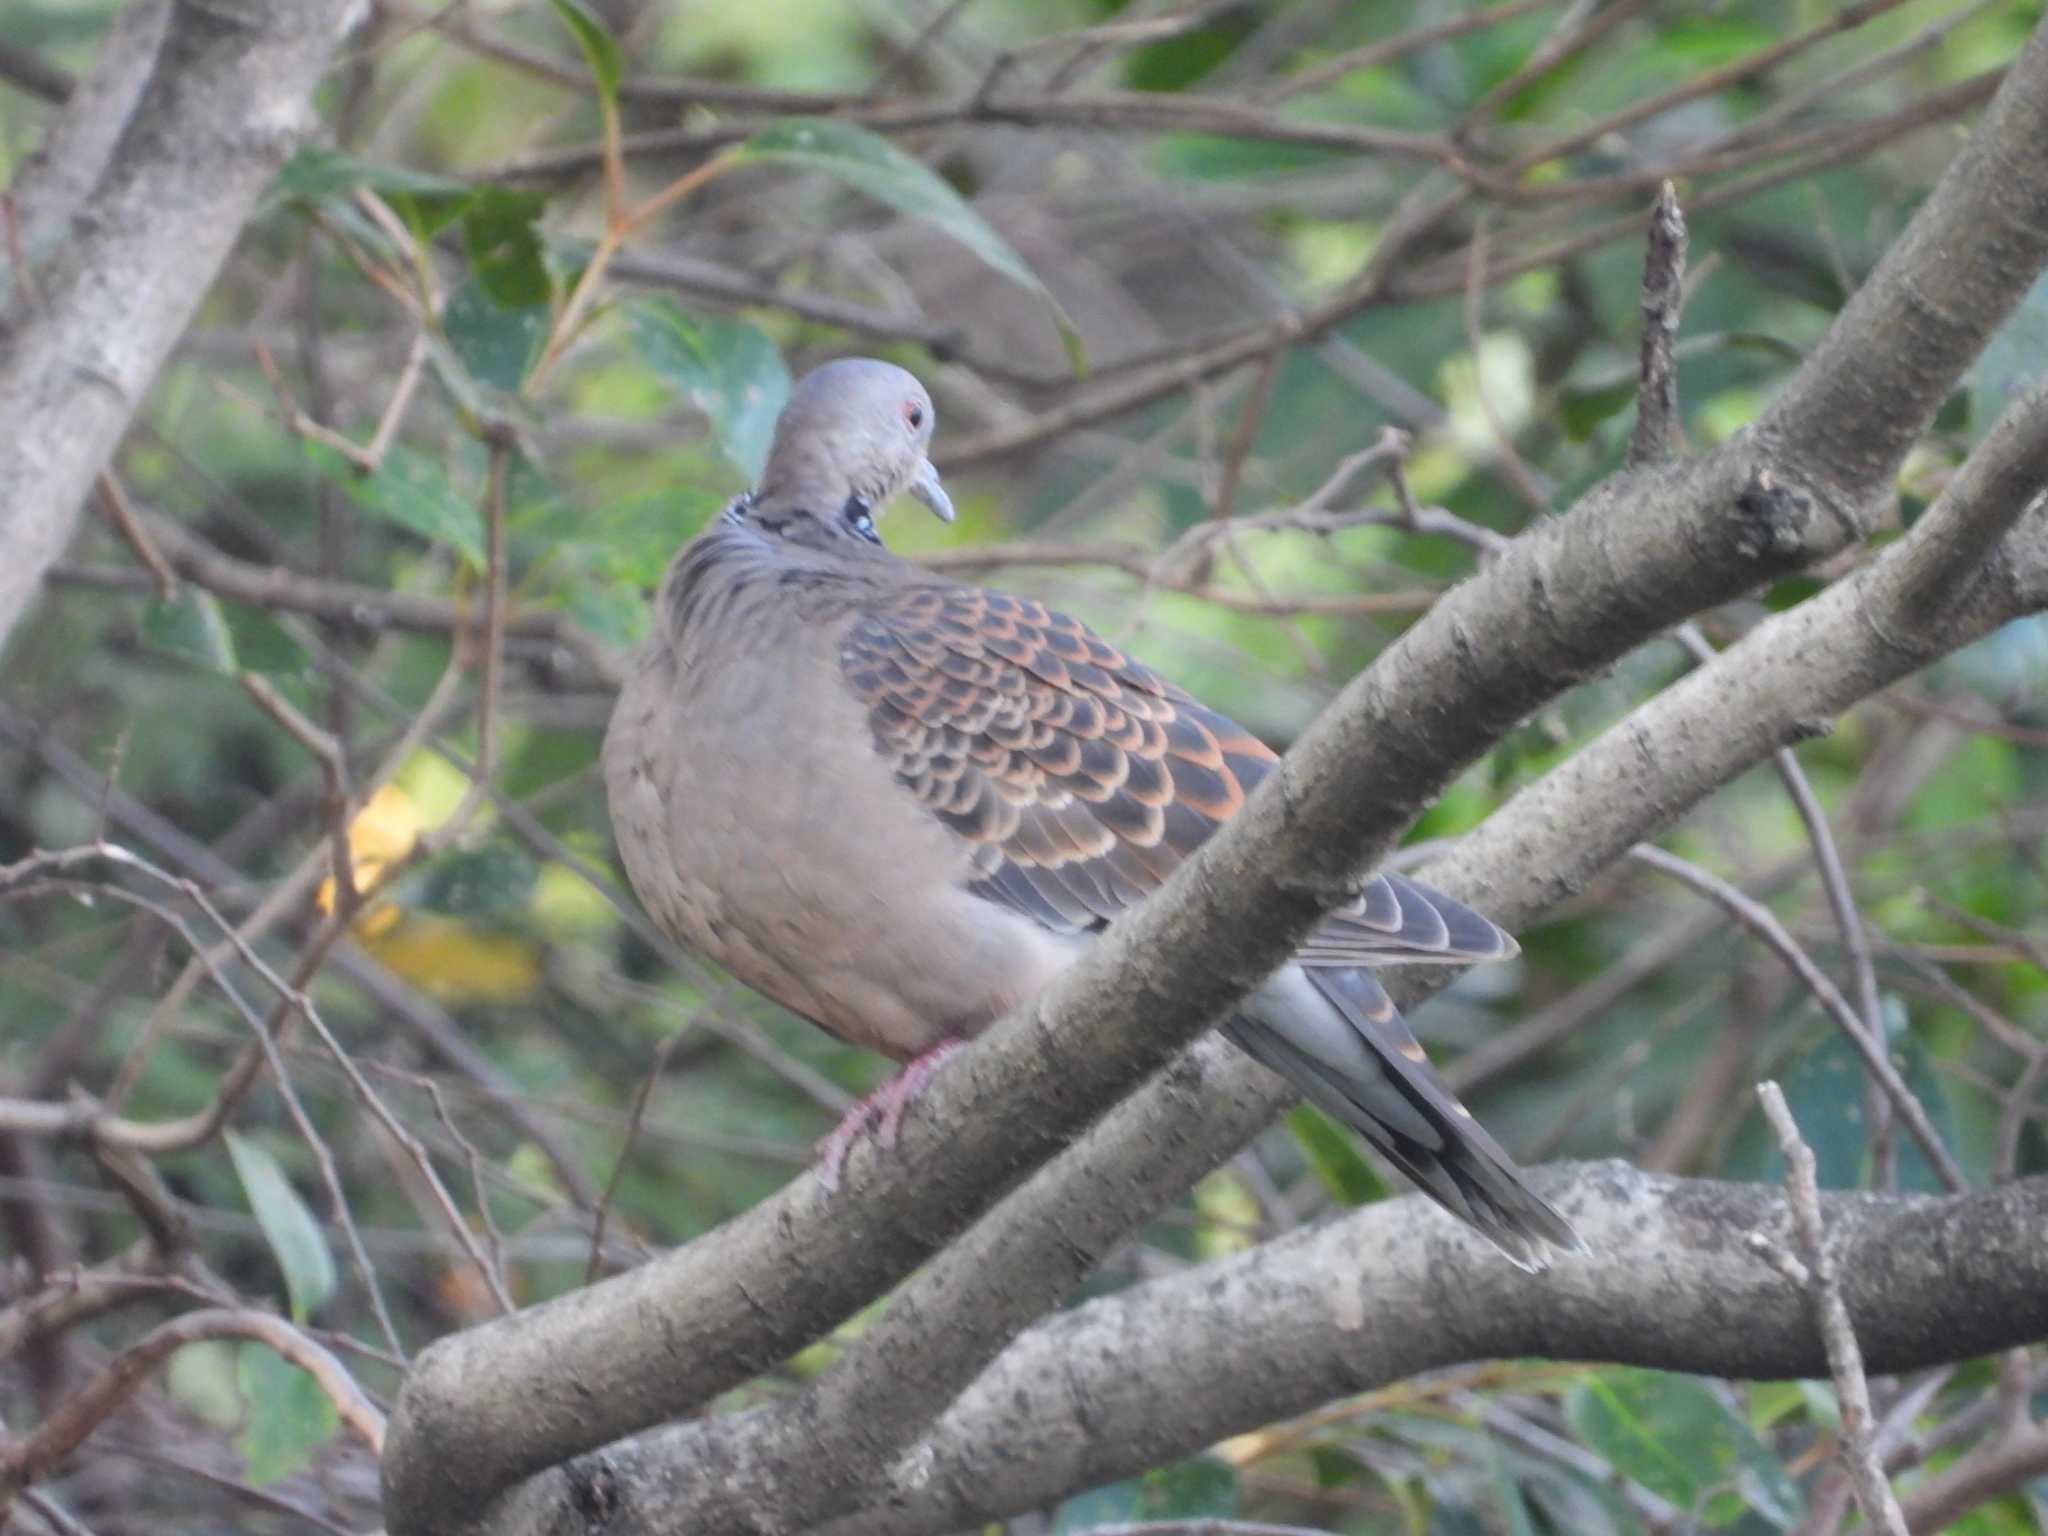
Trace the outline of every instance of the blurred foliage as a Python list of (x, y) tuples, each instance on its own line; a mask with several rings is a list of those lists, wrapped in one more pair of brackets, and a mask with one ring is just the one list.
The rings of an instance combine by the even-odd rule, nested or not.
[[(236, 875), (195, 874), (236, 917), (326, 850), (334, 830), (322, 765), (238, 684), (255, 673), (343, 746), (356, 797), (344, 829), (365, 905), (352, 936), (401, 1001), (324, 969), (312, 989), (325, 1022), (416, 1136), (522, 1304), (583, 1283), (593, 1241), (588, 1191), (610, 1188), (608, 1268), (702, 1233), (776, 1189), (882, 1064), (749, 997), (653, 938), (617, 873), (596, 763), (610, 698), (593, 663), (637, 641), (666, 559), (756, 471), (792, 373), (850, 350), (896, 358), (932, 383), (948, 444), (1023, 421), (1087, 376), (1112, 379), (1238, 322), (1325, 302), (1359, 279), (1428, 170), (1387, 159), (1195, 128), (1155, 132), (951, 120), (887, 138), (839, 118), (775, 116), (677, 203), (621, 240), (592, 155), (560, 175), (523, 162), (623, 132), (629, 207), (707, 162), (632, 149), (638, 136), (743, 117), (715, 93), (680, 107), (632, 95), (633, 77), (687, 75), (725, 87), (967, 99), (1009, 49), (1021, 92), (1072, 60), (1075, 90), (1261, 101), (1354, 48), (1459, 14), (1450, 4), (1246, 4), (1132, 49), (1030, 44), (1160, 8), (1082, 0), (944, 6), (506, 3), (464, 8), (489, 33), (596, 82), (567, 90), (388, 11), (330, 81), (324, 139), (297, 154), (139, 421), (118, 469), (138, 505), (250, 566), (452, 607), (459, 623), (403, 625), (369, 601), (335, 613), (147, 584), (117, 533), (97, 524), (8, 660), (0, 695), (0, 861), (109, 834), (166, 849), (163, 827)], [(1217, 514), (1288, 507), (1391, 424), (1410, 430), (1413, 492), (1482, 528), (1514, 534), (1620, 466), (1633, 422), (1640, 256), (1633, 226), (1462, 299), (1458, 286), (1360, 310), (1318, 340), (953, 475), (954, 529), (898, 512), (885, 532), (911, 555), (1011, 539), (1158, 552)], [(1459, 1388), (1420, 1383), (1065, 1501), (1050, 1529), (1234, 1514), (1347, 1532), (1785, 1530), (1799, 1519), (1834, 1429), (1830, 1394), (1606, 1369), (1502, 1369)], [(2040, 920), (2048, 874), (2048, 626), (2030, 620), (1952, 658), (1801, 750), (1871, 927), (1894, 1052), (1973, 1179), (2048, 1170), (2037, 1106), (2009, 1104), (2017, 1039), (2048, 1031)], [(1532, 1157), (1618, 1155), (1729, 1179), (1779, 1176), (1748, 1085), (1779, 1077), (1832, 1187), (1934, 1187), (1918, 1152), (1874, 1149), (1853, 1054), (1767, 951), (1718, 924), (1469, 1100), (1507, 1146)], [(1477, 557), (1457, 540), (1363, 527), (1239, 536), (1187, 590), (1107, 561), (1021, 561), (995, 579), (1057, 600), (1281, 746)], [(1949, 123), (1696, 211), (1681, 366), (1689, 438), (1717, 442), (1754, 417), (1897, 233), (1956, 141)], [(1508, 150), (1548, 143), (1833, 17), (1817, 0), (1635, 10), (1598, 44), (1524, 80), (1560, 12), (1543, 6), (1338, 75), (1276, 107), (1292, 122), (1436, 133), (1461, 122)], [(58, 900), (0, 905), (0, 1073), (101, 1091), (145, 1038), (126, 1113), (182, 1115), (205, 1103), (246, 1026), (207, 986), (148, 1023), (187, 954), (132, 908)], [(1734, 132), (1890, 49), (1899, 66), (1805, 104), (1795, 124), (1880, 115), (2009, 60), (2041, 7), (1915, 3), (1877, 12), (1784, 63), (1528, 165), (1523, 188), (1622, 174)], [(230, 1139), (166, 1161), (224, 1281), (360, 1341), (377, 1338), (360, 1284), (334, 1265), (335, 1211), (284, 1103), (259, 1091)], [(286, 1056), (411, 1343), (490, 1314), (493, 1305), (413, 1168), (303, 1034)], [(1416, 1021), (1442, 1062), (1577, 998), (1610, 967), (1694, 921), (1695, 899), (1626, 867), (1529, 935), (1520, 961), (1467, 976)], [(1093, 1295), (1394, 1187), (1319, 1113), (1303, 1109), (1105, 1266)], [(196, 1347), (166, 1379), (180, 1413), (232, 1431), (249, 1480), (290, 1479), (337, 1441), (327, 1400), (268, 1350)], [(1779, 782), (1759, 770), (1673, 833), (1671, 846), (1762, 896), (1838, 978), (1845, 952)], [(1452, 786), (1414, 835), (1453, 838), (1680, 674), (1677, 651), (1654, 645), (1545, 712)], [(2048, 285), (1986, 352), (1901, 479), (1900, 519), (1917, 513), (2045, 355)], [(515, 624), (495, 721), (493, 797), (435, 854), (481, 750), (476, 682), (492, 485), (501, 485), (510, 606), (591, 638), (587, 651)], [(111, 6), (11, 0), (0, 43), (82, 70)], [(79, 1154), (51, 1157), (69, 1236), (87, 1257), (115, 1252), (137, 1230)], [(49, 107), (0, 90), (0, 166), (17, 171), (51, 118)], [(1712, 617), (1718, 640), (1818, 589), (1802, 576)], [(2038, 1487), (1971, 1516), (1986, 1535), (2048, 1530)], [(262, 948), (275, 961), (335, 902), (331, 879)], [(1537, 212), (1492, 240), (1510, 252), (1579, 226)], [(1989, 1388), (1966, 1370), (1924, 1410), (1932, 1423)], [(1414, 254), (1464, 260), (1470, 220)]]

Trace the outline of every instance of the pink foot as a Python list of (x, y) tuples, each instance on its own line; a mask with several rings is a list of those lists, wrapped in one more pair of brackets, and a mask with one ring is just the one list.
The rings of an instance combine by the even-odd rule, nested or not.
[(964, 1047), (965, 1041), (948, 1039), (913, 1059), (891, 1080), (853, 1105), (829, 1134), (820, 1141), (820, 1180), (827, 1192), (836, 1192), (851, 1145), (879, 1113), (878, 1144), (886, 1150), (894, 1147), (904, 1113), (945, 1060)]

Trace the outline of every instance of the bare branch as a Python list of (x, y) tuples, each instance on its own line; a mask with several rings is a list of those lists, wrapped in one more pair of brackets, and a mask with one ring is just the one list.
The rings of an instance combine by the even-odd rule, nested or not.
[(1938, 1176), (1952, 1192), (1966, 1188), (1968, 1183), (1920, 1104), (1892, 1064), (1883, 1038), (1873, 1036), (1827, 976), (1768, 909), (1726, 882), (1684, 860), (1651, 846), (1640, 846), (1632, 851), (1637, 860), (1674, 877), (1720, 904), (1782, 957), (1834, 1020), (1879, 1083)]
[(1756, 1092), (1788, 1166), (1785, 1183), (1803, 1266), (1761, 1235), (1753, 1232), (1767, 1258), (1783, 1258), (1796, 1287), (1806, 1292), (1826, 1352), (1841, 1408), (1842, 1451), (1867, 1522), (1888, 1536), (1907, 1536), (1906, 1520), (1878, 1461), (1872, 1441), (1873, 1413), (1861, 1353), (1843, 1295), (1835, 1258), (1824, 1226), (1813, 1151), (1804, 1143), (1777, 1083), (1759, 1083)]
[(1969, 1509), (2020, 1487), (2048, 1473), (2048, 1428), (2034, 1427), (2021, 1434), (2006, 1437), (1985, 1450), (1968, 1455), (1918, 1486), (1904, 1502), (1904, 1521), (1915, 1536), (1931, 1536), (1951, 1528)]
[(240, 1339), (262, 1344), (309, 1373), (334, 1404), (341, 1418), (374, 1452), (382, 1449), (385, 1419), (344, 1366), (324, 1348), (282, 1318), (252, 1310), (212, 1309), (189, 1313), (157, 1327), (117, 1357), (28, 1436), (0, 1444), (0, 1515), (13, 1495), (42, 1477), (86, 1440), (96, 1427), (124, 1403), (171, 1353), (188, 1344), (205, 1340)]
[(1687, 229), (1672, 183), (1666, 181), (1660, 189), (1651, 215), (1642, 286), (1643, 329), (1636, 417), (1629, 454), (1631, 462), (1656, 462), (1678, 451), (1682, 438), (1675, 350), (1684, 293)]

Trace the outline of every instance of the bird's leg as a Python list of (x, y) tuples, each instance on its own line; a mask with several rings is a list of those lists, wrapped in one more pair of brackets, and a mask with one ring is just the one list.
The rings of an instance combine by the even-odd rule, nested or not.
[(883, 1111), (878, 1141), (882, 1149), (891, 1149), (895, 1144), (904, 1112), (943, 1062), (965, 1046), (963, 1039), (951, 1038), (942, 1041), (906, 1064), (902, 1071), (883, 1088), (878, 1095)]
[(879, 1112), (878, 1144), (885, 1150), (894, 1147), (904, 1112), (925, 1086), (941, 1063), (965, 1044), (961, 1039), (947, 1039), (911, 1060), (893, 1079), (852, 1105), (835, 1128), (819, 1144), (821, 1181), (828, 1192), (836, 1191), (850, 1147)]

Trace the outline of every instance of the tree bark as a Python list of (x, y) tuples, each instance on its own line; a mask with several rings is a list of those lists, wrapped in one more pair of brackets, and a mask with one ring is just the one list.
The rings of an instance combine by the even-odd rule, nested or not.
[[(821, 1527), (830, 1536), (918, 1536), (973, 1527), (1189, 1454), (1230, 1435), (1426, 1371), (1484, 1359), (1533, 1356), (1762, 1379), (1825, 1377), (1828, 1365), (1804, 1295), (1744, 1243), (1749, 1231), (1788, 1242), (1791, 1216), (1778, 1187), (1671, 1178), (1608, 1162), (1541, 1169), (1536, 1186), (1569, 1215), (1596, 1253), (1533, 1277), (1514, 1270), (1420, 1196), (1379, 1203), (1234, 1256), (1122, 1291), (1049, 1319), (1018, 1338), (907, 1454), (863, 1511)], [(2048, 1178), (1961, 1197), (1927, 1198), (1832, 1192), (1822, 1198), (1829, 1239), (1841, 1257), (1846, 1299), (1871, 1370), (1890, 1374), (1998, 1350), (2048, 1334)], [(678, 1470), (692, 1467), (707, 1426), (693, 1422), (584, 1458), (530, 1484), (491, 1528), (524, 1536), (676, 1536), (708, 1528), (669, 1494)]]
[(97, 67), (54, 124), (45, 155), (14, 190), (29, 268), (16, 280), (0, 334), (0, 547), (0, 647), (35, 597), (47, 571), (70, 543), (85, 499), (279, 165), (314, 123), (309, 99), (360, 0), (174, 0), (167, 5), (140, 4), (114, 28)]

